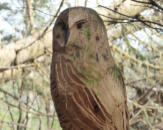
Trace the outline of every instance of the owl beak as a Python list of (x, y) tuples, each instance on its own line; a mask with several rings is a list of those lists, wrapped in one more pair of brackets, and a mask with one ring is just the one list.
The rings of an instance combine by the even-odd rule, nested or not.
[(67, 27), (65, 36), (65, 40), (64, 47), (66, 46), (70, 33), (69, 27)]

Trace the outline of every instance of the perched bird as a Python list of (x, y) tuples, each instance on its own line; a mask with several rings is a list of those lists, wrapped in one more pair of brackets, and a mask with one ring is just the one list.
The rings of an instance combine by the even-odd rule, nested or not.
[(129, 130), (129, 124), (127, 104), (126, 92), (122, 76), (115, 64), (109, 47), (106, 30), (102, 20), (95, 11), (89, 8), (79, 7), (65, 9), (59, 16), (56, 21), (55, 25), (53, 29), (53, 50), (51, 66), (51, 93), (54, 104), (61, 126), (63, 130)]

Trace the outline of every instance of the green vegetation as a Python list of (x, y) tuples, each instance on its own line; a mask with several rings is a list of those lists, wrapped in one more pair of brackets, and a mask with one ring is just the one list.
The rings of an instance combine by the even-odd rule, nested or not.
[(86, 37), (87, 37), (87, 38), (89, 41), (91, 37), (90, 28), (90, 24), (88, 23), (80, 30), (82, 34)]

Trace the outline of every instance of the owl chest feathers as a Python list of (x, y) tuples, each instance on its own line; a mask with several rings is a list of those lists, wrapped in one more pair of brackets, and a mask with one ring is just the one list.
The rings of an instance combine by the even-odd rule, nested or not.
[[(108, 120), (108, 124), (112, 123), (118, 119), (115, 118), (122, 118), (122, 121), (125, 115), (126, 117), (125, 102), (126, 100), (124, 94), (121, 90), (122, 88), (116, 84), (113, 83), (112, 80), (115, 80), (111, 74), (108, 73), (110, 72), (103, 74), (100, 78), (100, 74), (99, 72), (99, 77), (93, 75), (98, 73), (93, 70), (94, 73), (91, 76), (91, 71), (85, 70), (86, 68), (81, 68), (80, 64), (73, 64), (71, 60), (64, 57), (65, 56), (60, 55), (56, 57), (55, 57), (53, 74), (55, 74), (55, 85), (50, 86), (54, 87), (52, 93), (58, 93), (55, 95), (53, 95), (56, 102), (57, 106), (64, 105), (60, 103), (65, 103), (65, 107), (64, 111), (68, 110), (67, 111), (68, 114), (71, 110), (72, 104), (77, 105), (77, 109), (82, 109), (80, 113), (84, 112), (83, 113), (82, 115), (86, 118), (92, 118), (85, 115), (87, 115), (91, 116), (87, 111), (91, 110), (89, 111), (95, 112), (95, 116), (98, 120), (98, 117), (102, 123), (103, 125), (100, 125), (98, 121), (96, 123), (98, 124), (99, 128), (104, 129), (102, 127)], [(106, 130), (112, 129), (116, 128), (116, 124), (108, 126), (107, 126)], [(74, 120), (77, 120), (79, 113), (76, 116), (74, 112)], [(120, 121), (121, 122), (116, 122), (122, 125), (118, 125), (122, 127), (123, 123)], [(81, 106), (76, 104), (80, 103), (83, 108), (79, 108)], [(121, 116), (115, 115), (118, 113), (119, 114), (124, 114)], [(113, 128), (109, 128), (110, 126), (114, 126)], [(58, 102), (59, 100), (56, 99), (62, 99)], [(82, 121), (82, 119), (80, 123), (84, 122)], [(68, 117), (68, 115), (64, 117)], [(99, 113), (99, 117), (98, 116)]]

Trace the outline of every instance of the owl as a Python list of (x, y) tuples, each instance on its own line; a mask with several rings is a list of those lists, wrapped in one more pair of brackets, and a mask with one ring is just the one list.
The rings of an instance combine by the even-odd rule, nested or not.
[(81, 7), (77, 7), (73, 8), (69, 8), (63, 11), (58, 17), (55, 23), (53, 30), (53, 39), (52, 43), (53, 45), (53, 49), (51, 67), (51, 74), (50, 78), (51, 84), (51, 93), (54, 104), (58, 117), (61, 126), (63, 130), (129, 130), (129, 119), (128, 114), (127, 103), (126, 90), (124, 84), (123, 79), (120, 72), (116, 66), (109, 47), (106, 30), (103, 21), (95, 11), (89, 8)]

